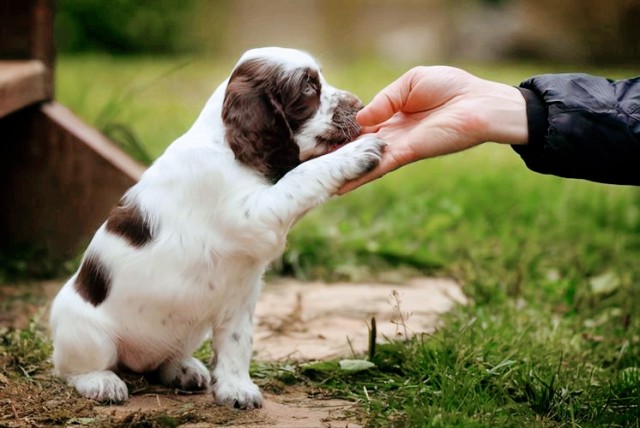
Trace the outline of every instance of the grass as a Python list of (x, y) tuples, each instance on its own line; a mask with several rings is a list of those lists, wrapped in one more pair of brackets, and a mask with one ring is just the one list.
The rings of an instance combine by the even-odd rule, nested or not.
[(458, 313), (449, 318), (445, 327), (432, 337), (416, 339), (409, 343), (382, 345), (372, 360), (378, 367), (359, 375), (334, 374), (314, 378), (326, 387), (362, 402), (371, 417), (370, 426), (385, 426), (390, 419), (400, 426), (637, 426), (640, 410), (637, 340), (628, 341), (613, 337), (595, 336), (577, 332), (573, 321), (552, 313), (541, 319), (540, 310), (500, 304), (485, 308), (475, 308), (468, 313)]
[[(357, 373), (344, 372), (331, 363), (319, 371), (302, 367), (256, 366), (253, 374), (277, 382), (300, 382), (320, 386), (336, 395), (361, 401), (369, 426), (639, 426), (640, 414), (640, 262), (640, 189), (560, 179), (531, 173), (508, 147), (486, 145), (470, 151), (412, 165), (311, 212), (292, 231), (286, 253), (273, 272), (305, 278), (361, 280), (375, 278), (398, 281), (411, 274), (451, 276), (460, 281), (473, 303), (446, 316), (444, 326), (432, 336), (379, 346), (372, 359), (376, 367)], [(59, 58), (57, 99), (100, 128), (119, 126), (152, 158), (190, 125), (210, 94), (232, 65), (234, 60), (211, 62), (195, 59), (84, 56)], [(324, 64), (329, 82), (354, 91), (365, 100), (409, 67), (357, 59), (351, 64)], [(541, 65), (487, 65), (467, 64), (462, 66), (482, 76), (514, 84), (534, 74), (562, 69)], [(586, 70), (613, 77), (630, 76), (631, 70)], [(4, 332), (3, 355), (14, 355), (16, 350)], [(46, 352), (32, 352), (41, 361)], [(15, 376), (25, 376), (20, 370), (12, 370)]]

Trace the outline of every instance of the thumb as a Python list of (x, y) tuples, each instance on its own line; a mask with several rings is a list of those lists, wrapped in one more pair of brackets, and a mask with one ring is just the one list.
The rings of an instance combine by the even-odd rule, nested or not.
[(371, 101), (371, 102), (357, 113), (356, 119), (361, 126), (371, 126), (379, 124), (387, 120), (397, 112), (402, 111), (411, 90), (410, 81), (406, 74), (401, 77), (379, 92)]

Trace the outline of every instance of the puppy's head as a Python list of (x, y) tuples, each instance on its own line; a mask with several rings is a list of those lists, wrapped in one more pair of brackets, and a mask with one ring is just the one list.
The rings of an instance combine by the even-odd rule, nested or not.
[(272, 181), (276, 181), (303, 161), (329, 152), (353, 140), (359, 135), (360, 129), (355, 120), (355, 114), (363, 105), (353, 94), (337, 89), (326, 83), (317, 63), (310, 55), (296, 50), (280, 48), (263, 48), (248, 51), (243, 55), (231, 74), (227, 86), (222, 109), (222, 117), (225, 128), (225, 137), (237, 160), (255, 169)]

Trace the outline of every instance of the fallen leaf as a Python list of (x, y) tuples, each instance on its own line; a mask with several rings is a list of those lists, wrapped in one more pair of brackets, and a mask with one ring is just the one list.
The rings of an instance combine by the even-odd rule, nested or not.
[(602, 274), (591, 278), (589, 282), (592, 292), (597, 295), (606, 295), (611, 294), (617, 290), (620, 285), (620, 281), (619, 277), (615, 274), (611, 272), (606, 272)]
[(340, 369), (344, 371), (355, 372), (363, 371), (375, 367), (375, 364), (371, 362), (366, 360), (354, 359), (347, 359), (339, 361)]

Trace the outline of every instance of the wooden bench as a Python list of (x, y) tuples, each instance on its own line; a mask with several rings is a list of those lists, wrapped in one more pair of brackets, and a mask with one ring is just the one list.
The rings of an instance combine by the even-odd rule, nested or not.
[(0, 251), (12, 251), (20, 247), (44, 250), (52, 261), (63, 260), (78, 253), (126, 189), (137, 181), (144, 169), (99, 132), (81, 121), (67, 109), (54, 101), (54, 83), (53, 0), (0, 0)]
[(5, 60), (0, 62), (0, 118), (36, 102), (46, 101), (48, 97), (47, 86), (46, 66), (41, 61), (35, 60)]

